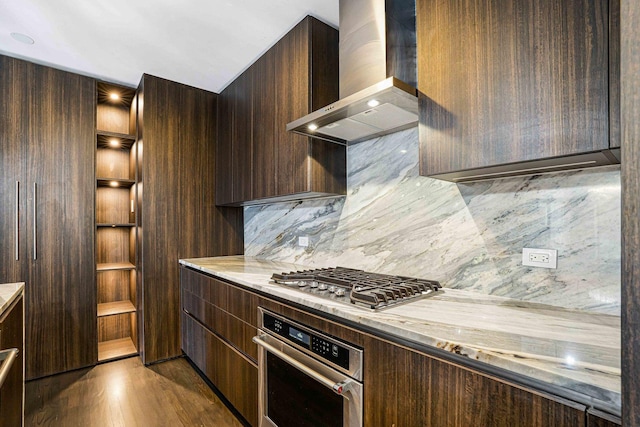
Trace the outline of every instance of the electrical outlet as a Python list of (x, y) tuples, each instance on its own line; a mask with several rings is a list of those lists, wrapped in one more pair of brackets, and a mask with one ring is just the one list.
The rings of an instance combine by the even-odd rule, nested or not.
[(522, 257), (522, 264), (526, 266), (540, 267), (545, 268), (549, 268), (553, 269), (557, 268), (557, 250), (547, 249), (523, 248)]
[(298, 241), (298, 246), (301, 247), (308, 247), (309, 245), (309, 237), (307, 236), (299, 236)]

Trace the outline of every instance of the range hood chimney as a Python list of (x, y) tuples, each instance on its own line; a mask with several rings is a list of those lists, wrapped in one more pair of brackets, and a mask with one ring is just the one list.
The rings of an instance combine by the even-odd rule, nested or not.
[(339, 57), (339, 72), (340, 100), (287, 124), (286, 130), (341, 144), (355, 143), (415, 126), (418, 120), (416, 60), (415, 0), (340, 0)]

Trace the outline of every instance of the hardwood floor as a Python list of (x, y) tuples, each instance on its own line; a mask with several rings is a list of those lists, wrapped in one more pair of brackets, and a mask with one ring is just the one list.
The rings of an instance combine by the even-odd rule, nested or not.
[(183, 357), (144, 368), (138, 356), (100, 365), (90, 369), (84, 369), (26, 383), (25, 426), (192, 426), (238, 427), (242, 425), (199, 376)]

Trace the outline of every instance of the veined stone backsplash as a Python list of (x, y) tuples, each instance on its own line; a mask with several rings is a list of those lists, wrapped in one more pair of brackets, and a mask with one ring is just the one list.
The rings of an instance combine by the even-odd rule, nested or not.
[[(347, 197), (291, 203), (281, 203), (245, 208), (245, 255), (318, 267), (343, 266), (377, 272), (439, 280), (444, 286), (576, 309), (620, 315), (621, 223), (621, 196), (619, 167), (612, 167), (525, 177), (507, 178), (468, 184), (456, 184), (419, 176), (418, 165), (418, 133), (416, 128), (350, 146), (347, 155), (348, 186)], [(558, 269), (522, 267), (522, 251), (524, 247), (558, 249)], [(297, 245), (299, 236), (309, 236), (309, 246), (305, 248)]]

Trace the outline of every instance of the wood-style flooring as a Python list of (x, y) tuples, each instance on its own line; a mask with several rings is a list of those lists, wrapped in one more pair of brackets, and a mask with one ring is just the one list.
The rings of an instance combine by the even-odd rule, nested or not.
[(137, 357), (98, 365), (93, 368), (66, 373), (26, 383), (25, 410), (25, 426), (89, 426), (94, 427), (111, 426), (191, 426), (242, 427), (242, 425), (204, 382), (184, 358), (177, 359), (145, 367)]

